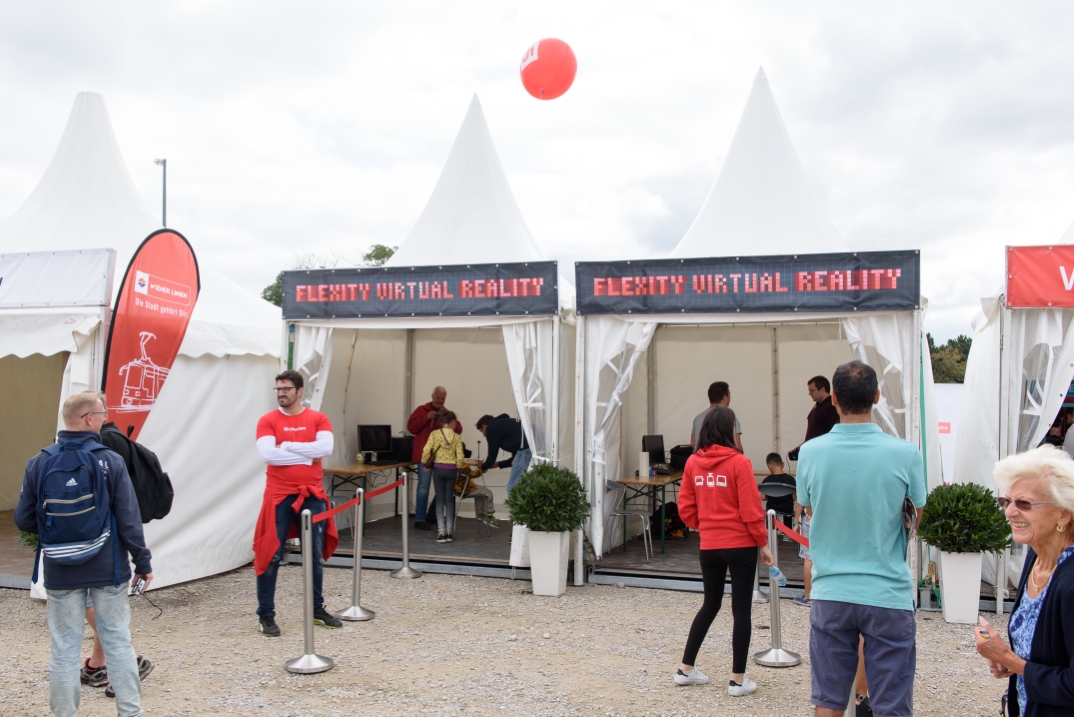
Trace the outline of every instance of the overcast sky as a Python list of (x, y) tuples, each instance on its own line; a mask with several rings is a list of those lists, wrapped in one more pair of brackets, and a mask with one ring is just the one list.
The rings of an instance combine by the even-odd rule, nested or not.
[[(77, 91), (103, 93), (127, 164), (148, 207), (159, 213), (160, 171), (153, 158), (169, 158), (168, 222), (192, 240), (200, 258), (257, 292), (300, 253), (338, 254), (351, 264), (373, 243), (399, 245), (424, 207), (474, 92), (478, 94), (517, 200), (534, 237), (549, 257), (564, 261), (665, 256), (687, 230), (718, 173), (758, 67), (763, 66), (811, 184), (834, 225), (853, 250), (920, 248), (923, 256), (923, 291), (931, 303), (926, 325), (940, 339), (967, 332), (979, 298), (1001, 287), (1004, 244), (1056, 243), (1074, 219), (1074, 5), (1065, 2), (993, 3), (606, 2), (301, 3), (263, 2), (83, 3), (3, 0), (0, 25), (0, 221), (10, 216), (29, 195), (53, 154)], [(566, 95), (549, 103), (533, 100), (520, 85), (518, 65), (525, 48), (543, 37), (560, 37), (572, 46), (580, 63), (576, 83)]]

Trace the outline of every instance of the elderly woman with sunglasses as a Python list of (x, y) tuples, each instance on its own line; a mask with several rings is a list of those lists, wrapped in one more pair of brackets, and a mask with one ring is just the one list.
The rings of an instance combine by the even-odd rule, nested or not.
[(1009, 648), (984, 618), (975, 630), (977, 651), (985, 658), (993, 675), (998, 678), (1009, 678), (1008, 705), (1009, 714), (1030, 717), (1074, 715), (1074, 558), (1074, 525), (1074, 461), (1064, 452), (1049, 444), (999, 461), (994, 471), (1000, 506), (1004, 509), (1016, 542), (1029, 546), (1008, 628)]

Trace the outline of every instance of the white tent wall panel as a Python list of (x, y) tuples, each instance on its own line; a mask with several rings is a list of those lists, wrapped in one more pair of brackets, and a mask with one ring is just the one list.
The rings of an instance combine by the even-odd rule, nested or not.
[[(386, 330), (333, 329), (331, 340), (331, 365), (324, 368), (325, 387), (320, 409), (330, 418), (335, 438), (335, 449), (333, 455), (323, 460), (325, 466), (354, 464), (358, 450), (357, 426), (368, 424), (389, 424), (395, 436), (404, 428), (408, 413), (401, 408), (405, 377), (406, 330)], [(394, 514), (394, 491), (371, 499), (367, 506), (367, 520), (373, 520)], [(339, 528), (350, 527), (353, 516), (349, 511), (336, 517)], [(336, 491), (337, 498), (353, 498), (353, 488), (349, 486)], [(394, 480), (394, 473), (389, 480), (370, 481), (369, 488)]]
[[(491, 326), (486, 328), (442, 329), (421, 330), (415, 333), (414, 360), (413, 406), (409, 407), (407, 413), (429, 401), (434, 386), (444, 386), (447, 391), (446, 406), (456, 414), (463, 427), (463, 440), (476, 459), (480, 440), (482, 460), (487, 456), (487, 441), (475, 428), (476, 421), (484, 414), (497, 415), (505, 412), (515, 418), (518, 414), (500, 326)], [(491, 489), (500, 515), (507, 516), (502, 502), (506, 499), (506, 487), (510, 473), (509, 469), (494, 468), (483, 477), (484, 484)], [(473, 501), (462, 501), (462, 515), (472, 515)], [(499, 461), (510, 456), (500, 451)]]
[[(779, 343), (780, 452), (786, 462), (788, 451), (800, 445), (805, 437), (808, 413), (816, 405), (808, 395), (807, 382), (815, 376), (822, 375), (831, 380), (837, 366), (853, 359), (849, 345), (838, 324), (833, 322), (784, 324), (777, 327), (776, 332)], [(763, 459), (760, 465), (755, 464), (755, 469), (764, 470)]]
[[(731, 392), (731, 408), (741, 423), (743, 450), (756, 469), (764, 466), (764, 457), (771, 451), (773, 418), (772, 387), (772, 358), (770, 329), (762, 325), (735, 325), (731, 326), (661, 326), (654, 337), (656, 370), (655, 393), (655, 433), (664, 435), (665, 447), (689, 443), (693, 419), (708, 406), (707, 389), (713, 381), (727, 381)], [(630, 437), (630, 442), (640, 450), (640, 438)]]
[(575, 435), (574, 429), (575, 371), (574, 367), (577, 332), (575, 322), (560, 321), (558, 393), (558, 437), (557, 454), (558, 464), (574, 471)]
[(260, 416), (273, 409), (272, 379), (279, 369), (278, 359), (270, 356), (189, 357), (179, 354), (138, 439), (157, 454), (176, 491), (172, 511), (166, 518), (145, 524), (146, 541), (153, 555), (154, 588), (185, 582), (240, 567), (253, 559), (252, 537), (264, 490), (265, 468), (254, 447), (256, 423)]
[(27, 461), (44, 447), (54, 442), (56, 433), (56, 408), (59, 404), (64, 370), (68, 360), (66, 351), (47, 356), (35, 354), (27, 357), (5, 356), (0, 359), (0, 372), (5, 384), (5, 403), (9, 409), (0, 413), (0, 511), (13, 510), (17, 504)]

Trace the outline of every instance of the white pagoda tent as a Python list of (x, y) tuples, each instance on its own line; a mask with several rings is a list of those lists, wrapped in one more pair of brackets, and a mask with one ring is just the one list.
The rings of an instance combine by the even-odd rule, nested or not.
[[(931, 387), (931, 367), (927, 350), (921, 352), (923, 310), (895, 312), (815, 313), (808, 312), (598, 315), (578, 316), (578, 375), (584, 376), (584, 402), (577, 406), (577, 471), (584, 476), (594, 508), (589, 534), (598, 556), (623, 541), (621, 520), (609, 521), (608, 512), (614, 498), (610, 481), (632, 473), (644, 435), (663, 434), (665, 447), (689, 443), (693, 418), (708, 405), (706, 390), (711, 381), (728, 381), (732, 396), (731, 406), (742, 425), (744, 450), (756, 469), (764, 467), (768, 452), (786, 453), (804, 440), (807, 415), (813, 404), (807, 393), (807, 381), (816, 374), (830, 377), (838, 364), (858, 358), (876, 368), (881, 381), (881, 400), (872, 417), (885, 432), (926, 447), (929, 486), (940, 483), (940, 456)], [(676, 258), (724, 257), (845, 252), (847, 248), (814, 197), (773, 95), (763, 68), (756, 77), (721, 170), (693, 224), (669, 256)]]
[[(176, 490), (172, 511), (165, 519), (145, 524), (146, 537), (154, 559), (154, 589), (240, 567), (252, 559), (252, 536), (265, 475), (253, 444), (252, 432), (259, 416), (273, 407), (272, 380), (280, 365), (279, 310), (209, 266), (202, 255), (200, 265), (201, 292), (179, 354), (138, 439), (158, 455)], [(0, 227), (0, 253), (112, 248), (116, 253), (114, 292), (137, 246), (160, 225), (143, 204), (129, 176), (101, 94), (79, 93), (56, 151), (41, 180), (21, 208)], [(36, 320), (34, 332), (22, 331), (17, 352), (4, 351), (7, 340), (0, 338), (0, 361), (22, 362), (21, 371), (49, 390), (49, 407), (35, 412), (37, 444), (8, 446), (5, 436), (12, 435), (0, 425), (1, 456), (17, 455), (17, 460), (3, 459), (0, 482), (21, 481), (21, 463), (53, 436), (58, 424), (58, 405), (72, 392), (99, 388), (110, 311), (105, 306), (103, 313), (72, 323), (66, 337), (45, 319)], [(42, 311), (0, 309), (0, 328), (16, 323)], [(208, 243), (188, 236), (195, 251)], [(57, 310), (52, 323), (67, 321)], [(11, 420), (23, 420), (25, 411), (20, 410)]]
[[(447, 405), (464, 425), (463, 439), (476, 456), (484, 442), (474, 423), (484, 414), (508, 413), (522, 420), (535, 460), (556, 461), (570, 453), (571, 428), (558, 417), (571, 414), (570, 374), (559, 369), (573, 354), (573, 315), (569, 307), (572, 290), (561, 278), (558, 284), (561, 308), (554, 316), (461, 316), (305, 319), (293, 321), (295, 367), (308, 376), (307, 393), (311, 406), (327, 413), (337, 433), (334, 464), (352, 464), (357, 451), (357, 425), (387, 423), (398, 436), (414, 408), (429, 401), (434, 386), (444, 386), (448, 392)], [(494, 144), (479, 99), (474, 95), (432, 194), (412, 229), (387, 264), (392, 267), (538, 262), (546, 260), (522, 218)], [(494, 470), (484, 477), (499, 506), (506, 496), (507, 470)], [(374, 520), (394, 513), (392, 494), (370, 499), (368, 516)]]

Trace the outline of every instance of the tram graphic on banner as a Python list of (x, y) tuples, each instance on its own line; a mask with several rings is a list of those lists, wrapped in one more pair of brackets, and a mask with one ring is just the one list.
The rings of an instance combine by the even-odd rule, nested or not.
[(133, 411), (148, 411), (153, 406), (170, 369), (157, 365), (147, 353), (146, 346), (150, 340), (156, 338), (153, 333), (143, 330), (140, 334), (141, 356), (130, 361), (119, 369), (119, 374), (124, 380), (121, 398), (118, 405), (109, 407), (113, 410), (123, 413)]
[(187, 240), (177, 232), (165, 229), (152, 233), (141, 245), (130, 262), (119, 291), (110, 329), (104, 364), (103, 387), (110, 416), (122, 430), (135, 439), (160, 395), (182, 343), (200, 291), (200, 279), (196, 258)]

